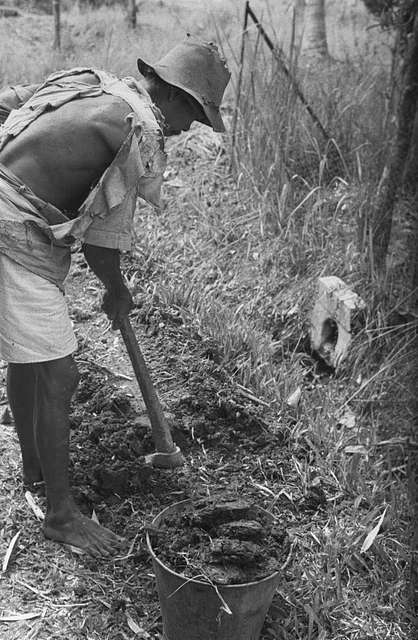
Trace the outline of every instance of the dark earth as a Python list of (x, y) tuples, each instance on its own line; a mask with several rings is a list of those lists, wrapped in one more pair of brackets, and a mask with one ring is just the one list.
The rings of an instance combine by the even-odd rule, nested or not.
[(218, 584), (242, 584), (263, 579), (280, 569), (280, 564), (284, 564), (289, 548), (286, 530), (283, 524), (252, 502), (239, 499), (230, 499), (226, 495), (200, 499), (179, 505), (180, 510), (174, 509), (166, 512), (159, 523), (148, 530), (153, 551), (164, 564), (176, 572), (192, 578), (197, 575), (206, 577), (210, 582)]

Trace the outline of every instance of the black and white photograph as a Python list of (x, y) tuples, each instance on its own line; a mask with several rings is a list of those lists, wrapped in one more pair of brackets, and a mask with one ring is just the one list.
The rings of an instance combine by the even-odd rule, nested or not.
[(0, 0), (0, 640), (418, 640), (418, 0)]

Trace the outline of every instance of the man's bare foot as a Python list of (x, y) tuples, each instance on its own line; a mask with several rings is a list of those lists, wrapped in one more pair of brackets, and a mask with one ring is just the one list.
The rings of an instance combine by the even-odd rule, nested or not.
[(72, 545), (94, 556), (102, 556), (107, 557), (116, 554), (121, 548), (124, 541), (108, 529), (98, 524), (82, 514), (75, 505), (73, 507), (59, 513), (47, 513), (44, 522), (44, 533), (47, 538), (66, 544)]

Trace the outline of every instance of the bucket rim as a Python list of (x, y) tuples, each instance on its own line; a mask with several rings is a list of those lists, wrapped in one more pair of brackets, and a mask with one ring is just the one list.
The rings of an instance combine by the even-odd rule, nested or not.
[[(205, 586), (211, 587), (211, 583), (191, 578), (188, 577), (171, 569), (158, 558), (152, 547), (149, 533), (147, 531), (146, 536), (146, 541), (148, 550), (152, 558), (159, 566), (172, 575), (183, 580), (188, 583), (192, 583)], [(266, 582), (278, 577), (280, 573), (279, 569), (263, 579), (245, 583), (237, 584), (227, 584), (229, 585), (216, 584), (217, 588), (222, 590), (246, 588)], [(184, 500), (173, 503), (162, 510), (152, 519), (152, 524), (166, 512), (175, 507), (188, 504), (193, 501), (189, 498)], [(261, 507), (257, 506), (259, 510), (268, 513), (274, 520), (274, 516)]]

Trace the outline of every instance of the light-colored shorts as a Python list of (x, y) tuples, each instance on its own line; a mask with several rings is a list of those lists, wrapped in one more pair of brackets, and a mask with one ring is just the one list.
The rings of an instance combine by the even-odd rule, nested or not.
[(69, 355), (76, 350), (77, 344), (64, 295), (57, 286), (30, 271), (0, 252), (0, 359), (13, 363), (31, 363), (55, 360)]

